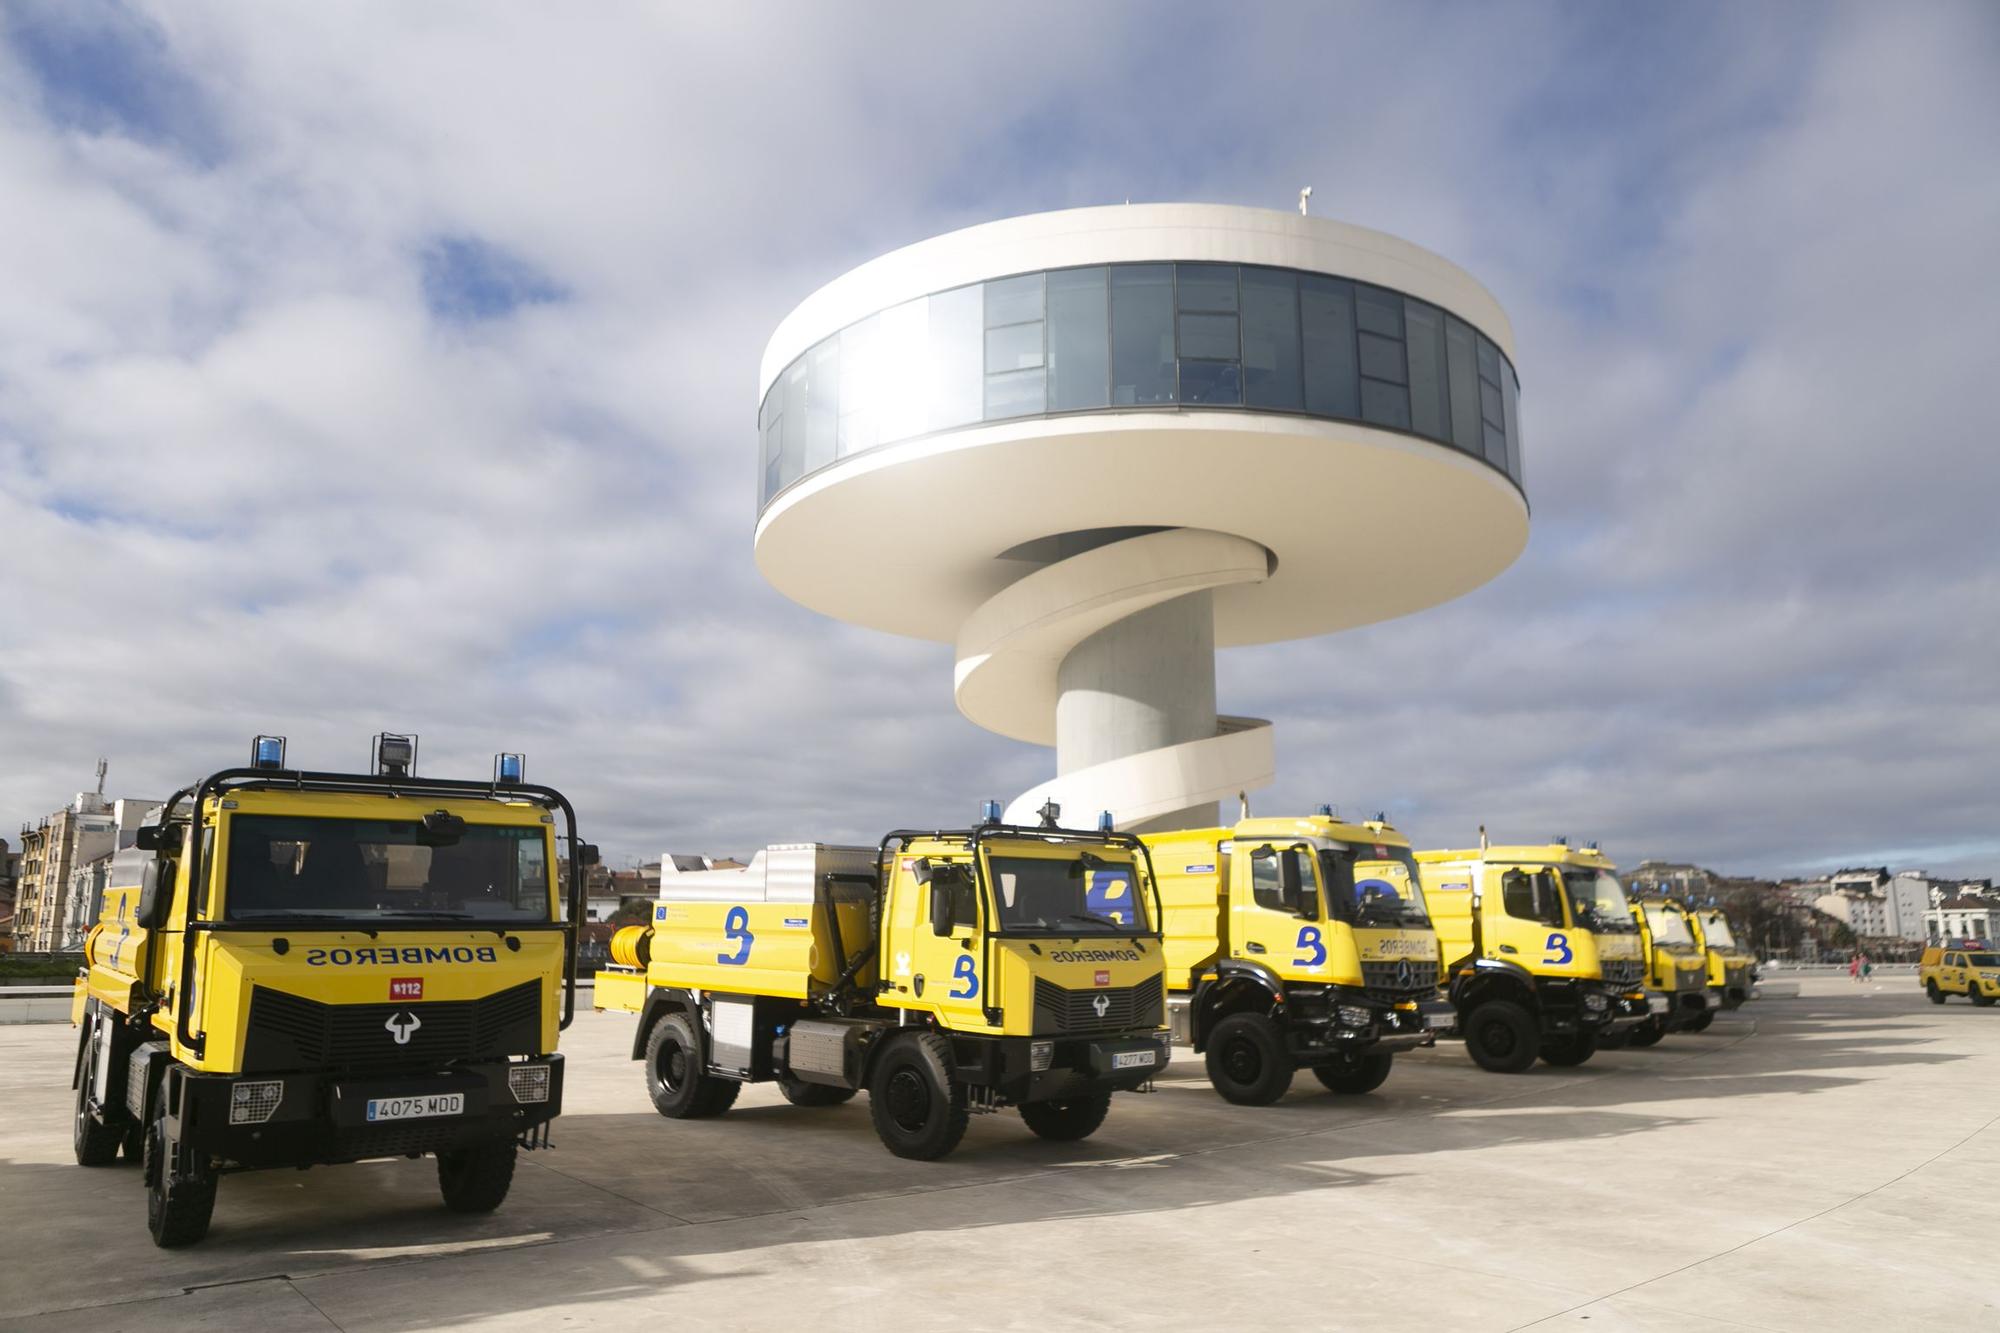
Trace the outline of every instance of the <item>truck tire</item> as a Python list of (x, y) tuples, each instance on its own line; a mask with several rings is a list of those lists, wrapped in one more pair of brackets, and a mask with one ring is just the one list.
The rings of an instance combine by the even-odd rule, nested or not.
[(1688, 1025), (1688, 1030), (1699, 1033), (1705, 1031), (1711, 1026), (1714, 1016), (1714, 1010), (1704, 1010), (1699, 1016)]
[(708, 1118), (725, 1112), (735, 1101), (742, 1085), (737, 1080), (712, 1077), (704, 1071), (701, 1044), (692, 1019), (685, 1013), (671, 1013), (659, 1019), (647, 1037), (645, 1067), (649, 1095), (658, 1113), (672, 1119)]
[(970, 1113), (966, 1090), (953, 1076), (949, 1045), (941, 1035), (925, 1032), (905, 1032), (892, 1039), (880, 1053), (869, 1081), (871, 1119), (882, 1142), (894, 1155), (914, 1160), (937, 1160), (956, 1149), (966, 1132)]
[(1540, 1052), (1540, 1033), (1534, 1016), (1522, 1005), (1506, 1000), (1489, 1000), (1475, 1007), (1464, 1023), (1466, 1049), (1480, 1067), (1492, 1072), (1522, 1073), (1532, 1066)]
[(1647, 1048), (1655, 1045), (1662, 1040), (1666, 1032), (1664, 1024), (1659, 1017), (1655, 1016), (1633, 1028), (1628, 1039), (1628, 1044), (1635, 1048)]
[(78, 1081), (74, 1111), (73, 1142), (75, 1160), (80, 1166), (95, 1167), (111, 1164), (117, 1157), (124, 1134), (123, 1128), (101, 1123), (90, 1114), (89, 1106), (94, 1078), (94, 1061), (86, 1060)]
[(1274, 1021), (1263, 1013), (1245, 1012), (1225, 1016), (1208, 1035), (1205, 1052), (1206, 1069), (1213, 1087), (1226, 1100), (1239, 1105), (1268, 1105), (1280, 1099), (1289, 1088), (1296, 1069)]
[(1088, 1096), (1023, 1104), (1019, 1108), (1023, 1121), (1032, 1132), (1044, 1139), (1054, 1141), (1075, 1141), (1087, 1138), (1101, 1126), (1108, 1112), (1112, 1094), (1107, 1092)]
[(1575, 1067), (1587, 1062), (1597, 1049), (1597, 1040), (1589, 1034), (1579, 1033), (1548, 1038), (1541, 1044), (1540, 1057), (1550, 1065), (1558, 1067)]
[(1940, 1005), (1945, 1004), (1945, 997), (1933, 977), (1924, 983), (1927, 996), (1933, 1004)]
[(206, 1162), (194, 1164), (189, 1175), (169, 1182), (167, 1167), (172, 1155), (167, 1140), (164, 1104), (148, 1129), (144, 1152), (143, 1171), (147, 1188), (148, 1227), (155, 1245), (162, 1248), (174, 1248), (199, 1242), (208, 1232), (216, 1194), (217, 1176)]
[(1977, 981), (1969, 981), (1967, 985), (1967, 995), (1972, 1004), (1981, 1007), (1988, 1007), (1994, 1004), (1994, 997), (1986, 994)]
[(1328, 1091), (1349, 1095), (1366, 1094), (1379, 1088), (1389, 1075), (1393, 1065), (1393, 1052), (1374, 1052), (1326, 1062), (1313, 1066), (1313, 1074)]
[(852, 1099), (858, 1090), (811, 1083), (781, 1075), (777, 1080), (781, 1091), (787, 1102), (796, 1107), (807, 1108), (829, 1107), (842, 1104)]
[(453, 1212), (474, 1214), (493, 1212), (507, 1197), (515, 1169), (518, 1149), (515, 1139), (444, 1151), (437, 1153), (437, 1171), (441, 1194), (446, 1207)]

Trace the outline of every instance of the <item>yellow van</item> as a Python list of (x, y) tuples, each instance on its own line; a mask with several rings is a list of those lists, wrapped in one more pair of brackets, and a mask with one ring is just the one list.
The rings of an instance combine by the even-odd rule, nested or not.
[(2000, 950), (1933, 946), (1925, 949), (1921, 958), (1918, 976), (1923, 989), (1934, 1004), (1943, 1004), (1948, 995), (1965, 994), (1975, 1006), (1991, 1006), (2000, 995)]

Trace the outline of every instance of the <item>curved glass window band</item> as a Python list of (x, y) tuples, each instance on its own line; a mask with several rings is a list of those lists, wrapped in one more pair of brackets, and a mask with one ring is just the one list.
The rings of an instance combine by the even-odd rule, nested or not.
[(870, 447), (981, 423), (1091, 411), (1169, 407), (1260, 411), (1355, 422), (1418, 436), (1479, 458), (1522, 486), (1518, 380), (1508, 359), (1477, 329), (1446, 310), (1392, 289), (1304, 270), (1204, 262), (1096, 265), (1011, 275), (923, 296), (855, 322), (806, 350), (777, 376), (760, 407), (759, 511), (794, 481)]

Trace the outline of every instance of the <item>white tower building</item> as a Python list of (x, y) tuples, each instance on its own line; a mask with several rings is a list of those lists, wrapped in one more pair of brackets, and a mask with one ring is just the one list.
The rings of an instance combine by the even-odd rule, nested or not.
[(1511, 327), (1494, 298), (1454, 264), (1388, 235), (1301, 214), (1207, 204), (1083, 208), (980, 225), (895, 251), (845, 274), (800, 303), (769, 340), (760, 373), (761, 496), (754, 551), (761, 572), (787, 597), (844, 621), (956, 645), (955, 701), (969, 719), (1002, 735), (1056, 747), (1058, 775), (1016, 799), (1007, 817), (1022, 823), (1049, 797), (1085, 821), (1108, 808), (1122, 828), (1177, 827), (1216, 817), (1216, 802), (1273, 780), (1271, 724), (1217, 711), (1215, 649), (1322, 635), (1428, 608), (1480, 586), (1516, 559), (1528, 536)]

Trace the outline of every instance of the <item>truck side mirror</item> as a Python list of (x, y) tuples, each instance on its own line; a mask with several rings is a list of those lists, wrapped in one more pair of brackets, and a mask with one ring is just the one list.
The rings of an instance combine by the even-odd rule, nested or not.
[(466, 821), (461, 817), (440, 809), (423, 816), (418, 841), (421, 845), (435, 847), (455, 845), (460, 841), (466, 831)]
[(156, 852), (167, 846), (166, 829), (161, 825), (143, 825), (134, 833), (134, 845), (141, 850)]
[(930, 927), (934, 936), (945, 937), (951, 935), (954, 919), (954, 886), (950, 881), (940, 879), (930, 885), (929, 906)]
[(597, 866), (601, 860), (600, 850), (597, 845), (585, 843), (578, 846), (578, 858), (583, 866)]
[(134, 915), (135, 924), (144, 929), (155, 930), (163, 923), (171, 898), (172, 882), (170, 877), (172, 863), (156, 859), (149, 860), (144, 864), (141, 875), (141, 883)]

